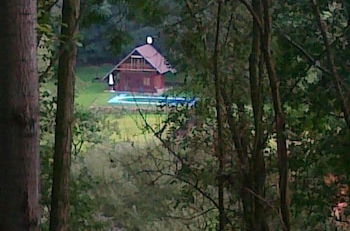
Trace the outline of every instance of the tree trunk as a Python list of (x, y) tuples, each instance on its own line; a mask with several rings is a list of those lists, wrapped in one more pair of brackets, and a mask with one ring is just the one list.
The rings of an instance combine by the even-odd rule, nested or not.
[(62, 16), (61, 39), (58, 69), (58, 95), (56, 119), (55, 142), (54, 162), (53, 173), (53, 180), (51, 206), (50, 223), (50, 231), (64, 231), (68, 230), (69, 202), (69, 183), (70, 167), (72, 140), (72, 128), (74, 117), (74, 95), (75, 69), (77, 50), (75, 40), (77, 33), (78, 17), (80, 4), (80, 0), (63, 0)]
[(224, 231), (225, 227), (225, 218), (224, 195), (224, 181), (223, 177), (224, 165), (224, 151), (223, 128), (223, 119), (221, 105), (221, 100), (220, 86), (221, 82), (219, 74), (218, 66), (219, 50), (220, 24), (221, 17), (221, 10), (222, 4), (221, 0), (219, 0), (218, 3), (216, 27), (215, 44), (213, 58), (213, 72), (215, 84), (216, 103), (217, 123), (217, 145), (216, 143), (217, 151), (217, 156), (219, 164), (218, 173), (217, 172), (218, 178), (218, 194), (219, 216), (219, 231)]
[[(265, 181), (266, 175), (265, 162), (263, 154), (264, 145), (263, 122), (263, 101), (262, 96), (263, 84), (263, 58), (261, 54), (261, 35), (259, 26), (255, 19), (253, 20), (252, 45), (252, 50), (250, 55), (249, 64), (250, 88), (252, 108), (253, 108), (254, 122), (255, 131), (252, 158), (252, 167), (251, 171), (253, 182), (253, 191), (258, 195), (263, 198), (265, 197)], [(253, 223), (249, 226), (254, 228), (250, 230), (258, 231), (263, 231), (268, 230), (264, 208), (264, 202), (258, 197), (254, 196), (253, 217)], [(259, 17), (260, 22), (262, 22), (262, 8), (260, 0), (252, 0), (252, 7), (257, 17)]]
[[(225, 107), (226, 113), (226, 118), (230, 132), (231, 138), (237, 153), (237, 160), (238, 176), (240, 184), (240, 194), (243, 206), (243, 210), (244, 230), (250, 231), (254, 230), (254, 226), (255, 222), (254, 217), (253, 206), (254, 196), (248, 191), (252, 189), (253, 181), (251, 174), (251, 169), (248, 157), (247, 143), (246, 138), (246, 132), (241, 130), (239, 127), (240, 123), (244, 123), (243, 118), (244, 105), (240, 103), (237, 106), (241, 112), (239, 114), (239, 119), (235, 120), (233, 116), (234, 114), (232, 107), (232, 103), (229, 97), (225, 91), (225, 88), (221, 83), (220, 90), (221, 98), (219, 95), (219, 99), (222, 99)], [(237, 182), (230, 182), (235, 187)]]
[(280, 206), (280, 210), (282, 218), (283, 224), (283, 230), (288, 231), (290, 230), (289, 215), (288, 183), (288, 158), (286, 141), (285, 118), (280, 92), (279, 80), (276, 73), (275, 63), (274, 59), (272, 55), (271, 46), (271, 28), (272, 22), (270, 10), (271, 8), (270, 4), (270, 0), (262, 0), (263, 9), (264, 27), (264, 32), (262, 40), (262, 49), (265, 61), (267, 71), (269, 78), (270, 86), (272, 95), (273, 105), (275, 116), (276, 129), (277, 137), (277, 153), (278, 157), (279, 177), (279, 186)]
[(0, 116), (0, 219), (0, 230), (9, 231), (29, 231), (39, 230), (39, 219), (40, 215), (39, 198), (39, 156), (38, 152), (39, 142), (39, 126), (38, 81), (36, 57), (36, 1), (18, 0), (1, 0), (0, 5)]

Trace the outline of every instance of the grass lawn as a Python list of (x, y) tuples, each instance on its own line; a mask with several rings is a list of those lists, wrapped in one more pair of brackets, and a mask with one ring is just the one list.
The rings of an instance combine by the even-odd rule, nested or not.
[(113, 65), (109, 64), (98, 66), (93, 66), (81, 67), (77, 68), (77, 74), (76, 89), (77, 95), (76, 102), (80, 105), (84, 107), (97, 106), (108, 106), (107, 101), (111, 98), (113, 94), (106, 91), (107, 87), (106, 83), (100, 82), (95, 80), (96, 77), (101, 77), (105, 75), (109, 71), (112, 69)]
[[(117, 118), (111, 115), (108, 119), (112, 123), (113, 121), (117, 121), (118, 127), (119, 132), (113, 133), (110, 138), (114, 142), (121, 142), (119, 141), (128, 142), (133, 142), (138, 144), (142, 144), (150, 142), (155, 143), (156, 139), (153, 134), (145, 130), (145, 125), (144, 121), (141, 116), (137, 113), (133, 113), (131, 114), (125, 115), (121, 117)], [(165, 115), (159, 114), (145, 114), (145, 117), (148, 124), (153, 127), (156, 132), (160, 128), (165, 117)]]
[[(97, 106), (101, 107), (106, 106), (111, 106), (108, 102), (109, 99), (113, 97), (115, 93), (106, 92), (107, 85), (105, 83), (94, 80), (97, 76), (100, 78), (113, 68), (113, 65), (106, 64), (99, 66), (94, 66), (80, 67), (77, 69), (76, 90), (77, 95), (76, 102), (79, 105), (85, 108), (89, 108), (93, 106)], [(118, 131), (112, 132), (110, 139), (114, 142), (131, 142), (139, 144), (144, 144), (148, 142), (155, 142), (156, 138), (150, 133), (144, 130), (145, 125), (143, 120), (139, 114), (133, 110), (134, 108), (130, 107), (130, 111), (123, 115), (108, 114), (107, 119), (111, 125), (116, 121), (118, 125)], [(149, 124), (156, 130), (160, 127), (165, 116), (164, 115), (148, 112), (145, 116)]]

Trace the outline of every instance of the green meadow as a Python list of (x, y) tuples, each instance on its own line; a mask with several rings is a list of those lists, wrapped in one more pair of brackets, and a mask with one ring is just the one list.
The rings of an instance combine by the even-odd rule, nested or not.
[(107, 91), (106, 83), (96, 80), (102, 77), (114, 66), (110, 64), (104, 64), (106, 65), (96, 66), (78, 67), (76, 75), (77, 75), (76, 84), (76, 95), (77, 93), (76, 103), (84, 107), (99, 106), (108, 106), (107, 100), (111, 98), (113, 94)]
[(149, 142), (154, 142), (155, 138), (150, 132), (145, 130), (145, 123), (144, 119), (146, 119), (147, 123), (152, 126), (156, 130), (160, 127), (165, 116), (165, 114), (154, 113), (154, 112), (148, 110), (144, 112), (144, 118), (141, 117), (135, 106), (121, 108), (117, 110), (113, 110), (116, 106), (111, 105), (106, 102), (116, 94), (108, 92), (106, 83), (96, 80), (96, 77), (102, 78), (114, 65), (106, 64), (101, 66), (96, 66), (78, 67), (76, 75), (76, 103), (81, 107), (93, 110), (93, 108), (98, 107), (100, 112), (105, 114), (107, 118), (107, 122), (113, 124), (115, 121), (118, 125), (118, 131), (112, 132), (110, 139), (115, 142), (135, 142), (139, 144), (143, 144)]

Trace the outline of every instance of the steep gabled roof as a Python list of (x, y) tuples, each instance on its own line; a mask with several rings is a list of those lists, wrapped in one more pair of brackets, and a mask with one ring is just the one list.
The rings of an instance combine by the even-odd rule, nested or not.
[(128, 58), (136, 52), (138, 53), (152, 66), (161, 74), (167, 73), (167, 72), (171, 71), (171, 72), (175, 71), (175, 70), (171, 68), (166, 64), (166, 60), (152, 45), (148, 44), (137, 47), (131, 52), (123, 59), (109, 72), (105, 75), (103, 79), (104, 79), (111, 73), (115, 70), (117, 70), (119, 66), (125, 62)]
[(149, 64), (150, 64), (161, 74), (163, 74), (172, 70), (166, 65), (166, 61), (165, 59), (152, 45), (148, 44), (135, 48), (136, 51), (147, 60)]

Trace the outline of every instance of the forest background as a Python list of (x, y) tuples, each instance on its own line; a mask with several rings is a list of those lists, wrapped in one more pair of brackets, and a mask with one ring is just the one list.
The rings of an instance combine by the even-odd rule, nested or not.
[[(349, 217), (350, 83), (350, 2), (339, 0), (277, 1), (261, 0), (217, 1), (187, 0), (180, 1), (166, 0), (141, 1), (135, 0), (38, 0), (37, 9), (32, 5), (32, 13), (37, 14), (36, 44), (40, 93), (40, 205), (33, 216), (39, 219), (31, 223), (33, 230), (186, 230), (262, 230), (350, 230)], [(177, 69), (176, 79), (184, 81), (182, 85), (171, 90), (169, 94), (196, 96), (199, 100), (195, 107), (179, 106), (175, 108), (130, 111), (109, 106), (106, 101), (112, 95), (104, 90), (106, 85), (96, 80), (134, 47), (143, 44), (147, 35), (155, 37), (155, 45)], [(6, 32), (6, 20), (8, 2), (0, 6), (0, 32)], [(2, 145), (0, 162), (9, 163), (4, 154), (8, 149), (4, 148), (14, 133), (1, 135)], [(0, 50), (0, 69), (5, 76), (11, 76), (5, 59), (6, 49)], [(16, 97), (3, 79), (0, 98)], [(0, 118), (2, 130), (11, 130), (6, 125), (7, 113), (3, 113)], [(1, 204), (6, 204), (8, 197), (17, 195), (0, 194)], [(9, 107), (3, 99), (0, 110), (6, 112)], [(6, 176), (9, 165), (3, 164), (1, 175)], [(0, 218), (0, 227), (6, 227), (6, 223)], [(0, 181), (7, 185), (9, 180), (2, 177)], [(19, 225), (15, 230), (29, 230)]]

